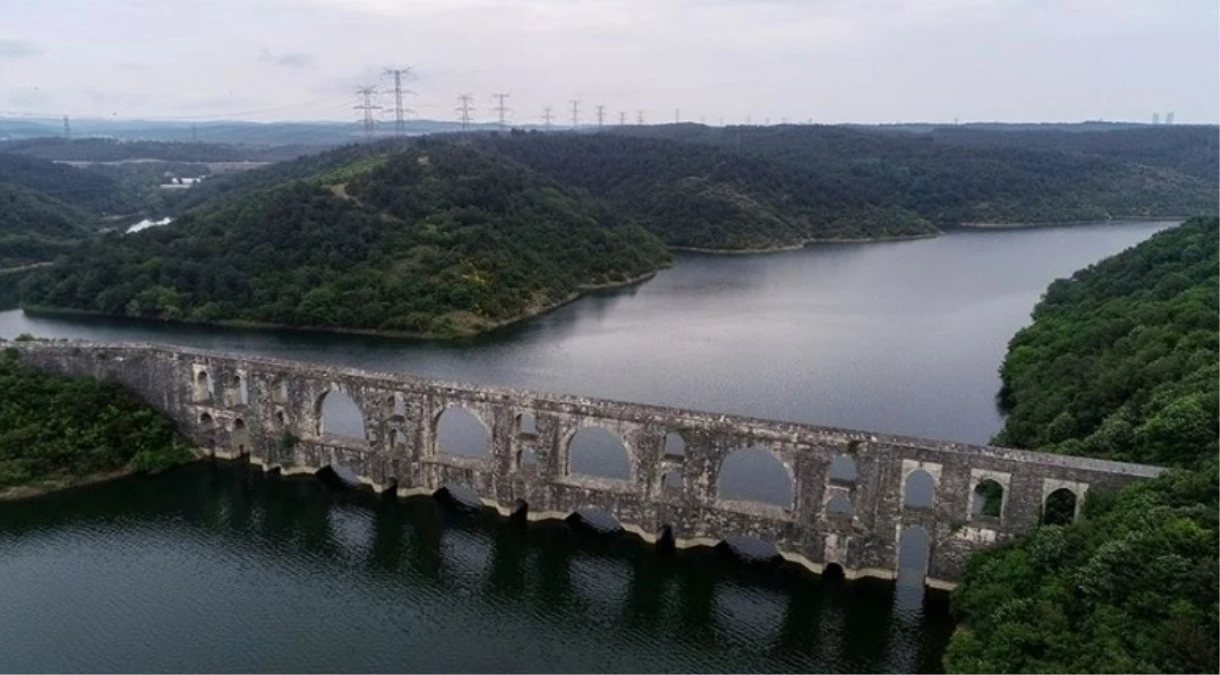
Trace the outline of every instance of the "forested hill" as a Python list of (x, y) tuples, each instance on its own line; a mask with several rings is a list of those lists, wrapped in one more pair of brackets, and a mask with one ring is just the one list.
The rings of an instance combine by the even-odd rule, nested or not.
[(703, 145), (609, 134), (515, 133), (480, 136), (478, 143), (504, 154), (560, 182), (589, 191), (631, 216), (672, 246), (722, 250), (759, 249), (799, 245), (810, 239), (861, 239), (936, 234), (939, 230), (911, 211), (881, 204), (868, 186), (841, 176), (828, 176)]
[(110, 138), (93, 138), (67, 139), (60, 137), (42, 137), (4, 143), (4, 152), (43, 159), (66, 161), (113, 162), (128, 160), (158, 160), (176, 162), (261, 162), (284, 161), (319, 149), (323, 146), (297, 144), (268, 146), (229, 144), (222, 143), (118, 140)]
[[(936, 134), (895, 131), (871, 131), (835, 126), (793, 125), (758, 127), (712, 127), (686, 124), (679, 125), (615, 127), (610, 133), (708, 144), (795, 166), (819, 175), (855, 183), (880, 205), (910, 209), (935, 224), (1053, 222), (1216, 213), (1220, 192), (1217, 182), (1160, 165), (1150, 166), (1126, 160), (1119, 152), (1110, 156), (1080, 151), (1079, 146), (1065, 151), (1032, 142), (1023, 144), (1024, 132), (1012, 132), (1008, 144), (948, 142)], [(1183, 165), (1197, 164), (1197, 160), (1181, 159)], [(1150, 148), (1142, 156), (1155, 154)]]
[(1033, 312), (1033, 323), (1013, 337), (1001, 373), (1000, 407), (1006, 416), (1005, 426), (995, 440), (999, 444), (1159, 465), (1189, 467), (1217, 451), (1217, 411), (1220, 406), (1220, 374), (1217, 370), (1220, 272), (1220, 229), (1215, 218), (1195, 218), (1180, 226), (1158, 234), (1142, 244), (1076, 273), (1071, 279), (1053, 282)]
[(954, 611), (963, 621), (944, 656), (949, 672), (1217, 672), (1220, 668), (1220, 567), (1218, 441), (1218, 380), (1220, 220), (1199, 217), (1052, 285), (1035, 310), (1033, 323), (1013, 339), (1002, 370), (1001, 404), (1008, 416), (997, 442), (1042, 450), (1178, 467), (1163, 477), (1110, 494), (1088, 494), (1081, 523), (1044, 526), (1026, 537), (971, 557), (963, 582), (953, 595)]
[(105, 214), (126, 212), (136, 207), (129, 191), (109, 177), (42, 160), (0, 153), (0, 269), (8, 269), (51, 260), (97, 230)]
[(1220, 128), (1213, 126), (1164, 125), (1089, 131), (1068, 131), (1056, 129), (1038, 129), (1014, 131), (963, 125), (936, 128), (927, 133), (937, 141), (962, 145), (1019, 147), (1098, 155), (1145, 165), (1170, 169), (1214, 183), (1220, 180)]
[(625, 282), (670, 263), (663, 242), (586, 195), (572, 192), (504, 158), (459, 144), (424, 139), (400, 151), (369, 155), (252, 193), (236, 195), (191, 210), (170, 225), (124, 236), (108, 235), (28, 279), (23, 304), (173, 320), (246, 322), (448, 336), (478, 332), (569, 300), (584, 287)]
[(133, 192), (109, 176), (46, 160), (0, 152), (0, 184), (6, 184), (34, 191), (96, 216), (129, 214), (140, 210), (140, 204)]

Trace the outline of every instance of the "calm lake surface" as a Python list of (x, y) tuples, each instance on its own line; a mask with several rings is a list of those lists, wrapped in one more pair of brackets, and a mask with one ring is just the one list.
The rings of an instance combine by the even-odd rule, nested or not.
[[(560, 524), (516, 528), (495, 517), (447, 510), (428, 498), (392, 503), (306, 478), (280, 479), (234, 465), (199, 464), (156, 478), (135, 478), (0, 507), (0, 671), (794, 671), (935, 671), (952, 626), (945, 594), (925, 593), (917, 581), (833, 583), (779, 565), (742, 566), (720, 551), (685, 552), (666, 560), (629, 538), (597, 537)], [(1005, 347), (1049, 282), (1141, 241), (1170, 222), (998, 231), (957, 231), (938, 239), (863, 245), (837, 245), (762, 256), (679, 256), (678, 266), (637, 287), (590, 296), (535, 320), (479, 339), (448, 343), (162, 325), (129, 321), (33, 318), (16, 311), (0, 313), (0, 334), (162, 342), (508, 386), (963, 441), (986, 442), (1001, 424), (993, 402)]]

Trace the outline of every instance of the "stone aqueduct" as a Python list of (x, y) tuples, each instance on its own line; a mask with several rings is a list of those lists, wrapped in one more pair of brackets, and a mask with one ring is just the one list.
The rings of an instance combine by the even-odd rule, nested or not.
[[(678, 546), (714, 545), (734, 534), (771, 541), (785, 557), (817, 572), (834, 563), (849, 577), (896, 577), (900, 534), (907, 528), (921, 527), (929, 534), (928, 585), (952, 588), (970, 553), (1037, 526), (1049, 494), (1070, 489), (1078, 506), (1089, 489), (1114, 488), (1161, 472), (1154, 467), (904, 437), (594, 399), (433, 381), (407, 376), (145, 344), (17, 342), (22, 360), (41, 369), (118, 380), (174, 419), (183, 433), (211, 454), (223, 457), (248, 456), (250, 461), (286, 474), (313, 472), (338, 462), (378, 491), (395, 489), (399, 495), (430, 494), (447, 485), (466, 485), (505, 515), (516, 513), (532, 519), (565, 517), (584, 508), (601, 508), (648, 542), (671, 537)], [(722, 498), (718, 492), (719, 473), (726, 456), (742, 448), (762, 448), (780, 461), (791, 477), (793, 499), (785, 506)], [(591, 477), (569, 472), (569, 441), (583, 427), (603, 428), (621, 439), (631, 464), (628, 481)], [(490, 429), (490, 453), (483, 459), (453, 456), (437, 451), (437, 419), (453, 405), (475, 414)], [(326, 433), (321, 426), (322, 400), (331, 391), (343, 391), (361, 410), (366, 435), (362, 441)], [(970, 499), (976, 485), (990, 479), (1004, 488), (998, 517), (973, 512)], [(935, 492), (930, 506), (915, 508), (904, 503), (909, 477), (920, 470), (931, 477)], [(833, 459), (844, 454), (856, 462), (855, 480), (837, 480), (829, 470)], [(666, 453), (666, 436), (677, 432), (686, 444), (682, 455)], [(850, 514), (836, 513), (826, 505), (842, 498), (851, 502)], [(661, 478), (676, 470), (682, 479), (672, 486)], [(533, 429), (522, 429), (521, 419), (532, 415)], [(527, 467), (521, 458), (531, 452), (537, 461)]]

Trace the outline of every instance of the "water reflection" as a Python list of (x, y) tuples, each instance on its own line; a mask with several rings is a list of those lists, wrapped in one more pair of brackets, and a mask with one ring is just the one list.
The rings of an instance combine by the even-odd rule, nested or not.
[[(929, 610), (922, 587), (916, 601), (900, 586), (877, 582), (828, 583), (785, 564), (742, 565), (709, 550), (662, 556), (633, 538), (586, 535), (559, 522), (517, 527), (487, 511), (463, 514), (425, 497), (398, 502), (361, 491), (331, 489), (308, 477), (285, 479), (239, 465), (198, 464), (155, 479), (133, 479), (0, 507), (0, 576), (20, 580), (39, 573), (39, 583), (0, 585), (0, 601), (6, 608), (45, 607), (44, 611), (0, 613), (0, 643), (25, 645), (0, 655), (1, 670), (390, 670), (548, 672), (567, 670), (636, 672), (935, 670), (951, 625), (944, 605)], [(193, 643), (190, 668), (152, 649), (126, 649), (149, 635), (167, 637), (163, 625), (182, 626), (184, 615), (199, 623), (204, 638)], [(109, 616), (69, 646), (59, 640), (65, 622), (96, 615)], [(61, 584), (91, 590), (71, 597), (47, 598), (46, 590)], [(335, 650), (333, 630), (352, 643)]]

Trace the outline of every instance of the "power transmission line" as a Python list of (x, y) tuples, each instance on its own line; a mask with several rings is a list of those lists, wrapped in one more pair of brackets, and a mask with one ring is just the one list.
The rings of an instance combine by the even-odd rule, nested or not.
[(674, 113), (674, 123), (676, 124), (680, 123), (680, 110), (679, 108), (675, 108)]
[(604, 125), (604, 117), (605, 105), (600, 105), (600, 104), (596, 106), (596, 112), (597, 124), (598, 128), (602, 128)]
[(644, 125), (644, 110), (637, 110), (636, 121), (637, 119), (637, 125)]
[(579, 125), (579, 106), (580, 102), (577, 98), (570, 101), (571, 107), (571, 120), (573, 129)]
[(545, 128), (546, 130), (550, 130), (554, 118), (552, 106), (547, 106), (544, 108), (544, 112), (543, 116)]
[(62, 121), (63, 121), (64, 139), (71, 140), (72, 136), (70, 123), (68, 115), (64, 115)]
[(619, 111), (619, 126), (625, 126), (627, 122), (627, 113), (624, 111)]
[(386, 67), (382, 74), (392, 76), (394, 81), (395, 119), (395, 133), (402, 136), (405, 132), (405, 122), (403, 100), (403, 93), (413, 93), (402, 88), (402, 79), (411, 75), (412, 70), (410, 66), (402, 68), (396, 68)]
[(458, 95), (459, 107), (455, 109), (461, 113), (460, 117), (461, 127), (463, 134), (467, 133), (471, 119), (471, 113), (475, 110), (471, 105), (472, 95), (468, 93)]
[(372, 103), (372, 99), (376, 92), (376, 87), (372, 86), (363, 86), (357, 88), (356, 92), (360, 96), (362, 101), (359, 105), (353, 106), (354, 109), (363, 110), (362, 125), (366, 138), (371, 138), (374, 132), (375, 124), (375, 120), (372, 112), (381, 108), (381, 106)]
[(505, 113), (512, 109), (505, 107), (505, 100), (512, 95), (509, 93), (496, 93), (492, 95), (498, 102), (494, 109), (498, 112), (498, 126), (502, 132), (505, 128)]

